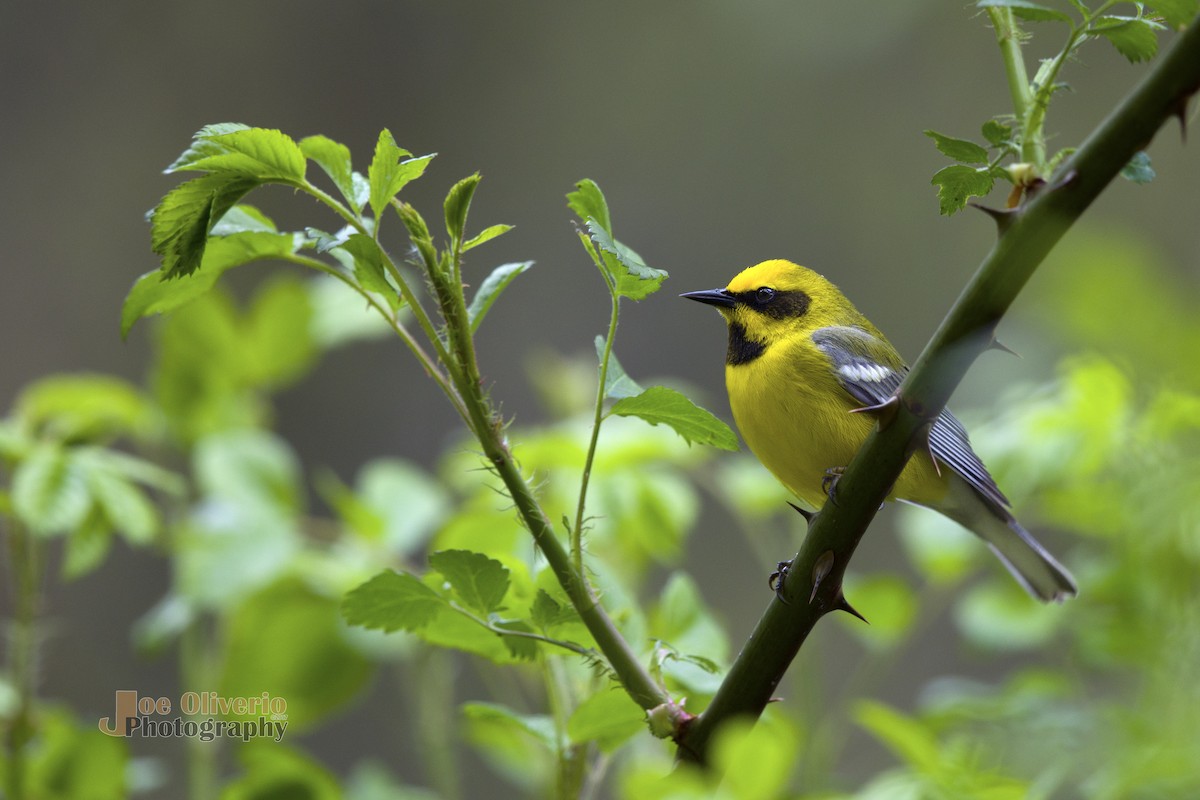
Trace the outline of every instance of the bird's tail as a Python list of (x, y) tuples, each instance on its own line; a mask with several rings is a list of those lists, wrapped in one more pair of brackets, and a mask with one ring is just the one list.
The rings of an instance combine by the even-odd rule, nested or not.
[(986, 541), (991, 549), (1027, 591), (1036, 598), (1046, 602), (1060, 602), (1077, 594), (1077, 587), (1070, 573), (1014, 519), (1005, 520), (990, 514), (978, 516), (970, 521), (970, 529)]

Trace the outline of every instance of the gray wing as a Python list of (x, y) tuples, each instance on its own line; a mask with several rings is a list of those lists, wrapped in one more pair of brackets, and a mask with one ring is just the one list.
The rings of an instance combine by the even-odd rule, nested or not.
[[(909, 368), (901, 363), (884, 364), (871, 355), (881, 351), (881, 344), (875, 336), (859, 328), (844, 326), (831, 326), (814, 331), (811, 338), (818, 348), (829, 357), (836, 377), (850, 395), (865, 406), (881, 404), (894, 396)], [(949, 410), (944, 410), (935, 421), (929, 433), (929, 448), (936, 459), (961, 477), (1003, 518), (1010, 517), (1010, 504), (971, 447), (966, 430)]]

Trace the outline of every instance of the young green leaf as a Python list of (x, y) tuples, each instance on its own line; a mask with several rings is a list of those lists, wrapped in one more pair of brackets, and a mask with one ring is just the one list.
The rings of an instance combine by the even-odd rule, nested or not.
[(1160, 15), (1169, 27), (1173, 29), (1179, 29), (1193, 20), (1200, 11), (1200, 0), (1150, 0), (1144, 4)]
[(499, 296), (515, 278), (530, 268), (533, 261), (506, 264), (496, 267), (484, 281), (475, 294), (467, 310), (470, 326), (472, 333), (476, 331), (492, 305)]
[(292, 233), (283, 234), (247, 231), (209, 239), (198, 271), (172, 279), (159, 270), (146, 273), (135, 282), (124, 302), (121, 317), (121, 333), (124, 338), (136, 322), (143, 317), (170, 312), (188, 303), (212, 289), (220, 276), (229, 269), (256, 261), (291, 256), (304, 245), (304, 236)]
[[(515, 658), (522, 661), (531, 661), (537, 658), (539, 651), (539, 641), (528, 636), (512, 635), (502, 635), (501, 639), (511, 655)], [(495, 627), (520, 633), (533, 634), (533, 629), (525, 620), (506, 620), (493, 623)]]
[(567, 732), (573, 743), (578, 744), (596, 742), (603, 751), (611, 753), (630, 738), (646, 728), (646, 712), (635, 703), (628, 694), (613, 686), (606, 691), (596, 692), (582, 702), (574, 711), (567, 723)]
[(887, 746), (902, 760), (919, 772), (930, 773), (935, 772), (942, 761), (942, 751), (933, 733), (924, 725), (883, 704), (868, 700), (860, 700), (856, 705), (853, 715), (858, 724), (866, 729)]
[(590, 179), (585, 179), (576, 183), (576, 191), (567, 194), (568, 205), (576, 214), (580, 220), (585, 222), (590, 219), (596, 220), (599, 227), (611, 236), (612, 228), (610, 213), (605, 198), (598, 185)]
[(465, 252), (505, 233), (514, 227), (506, 224), (496, 224), (488, 227), (475, 236), (464, 242), (461, 249)]
[(103, 462), (92, 462), (87, 464), (84, 472), (87, 486), (99, 509), (107, 519), (109, 528), (117, 529), (130, 544), (143, 545), (151, 542), (160, 525), (160, 519), (156, 508), (141, 490), (119, 473), (104, 468)]
[(533, 624), (544, 631), (562, 624), (579, 620), (578, 612), (569, 604), (557, 602), (545, 589), (539, 588), (531, 608), (531, 619)]
[(16, 401), (14, 416), (32, 432), (48, 433), (56, 439), (93, 440), (114, 435), (135, 436), (148, 432), (154, 420), (154, 412), (148, 398), (135, 386), (121, 379), (101, 374), (67, 374), (47, 376), (32, 383), (21, 392)]
[(980, 8), (999, 7), (1011, 9), (1014, 15), (1022, 19), (1035, 22), (1042, 21), (1061, 21), (1071, 23), (1071, 17), (1065, 13), (1053, 8), (1027, 0), (979, 0), (976, 5)]
[(964, 208), (969, 197), (986, 195), (991, 189), (994, 183), (993, 177), (985, 171), (960, 164), (956, 164), (941, 169), (933, 176), (931, 183), (939, 187), (938, 193), (941, 215), (951, 215)]
[(429, 556), (430, 567), (443, 575), (456, 594), (468, 607), (485, 615), (499, 610), (509, 586), (509, 571), (500, 562), (481, 553), (463, 550), (444, 550), (433, 553)]
[(1150, 156), (1144, 151), (1138, 151), (1121, 171), (1121, 176), (1137, 184), (1144, 184), (1150, 182), (1156, 177), (1156, 173), (1151, 164)]
[(398, 214), (409, 233), (410, 239), (420, 254), (427, 270), (432, 270), (436, 268), (437, 260), (437, 253), (433, 243), (431, 234), (425, 221), (418, 211), (408, 203), (400, 203), (396, 208)]
[(16, 516), (36, 534), (45, 535), (62, 534), (76, 529), (84, 522), (92, 503), (83, 474), (71, 457), (70, 452), (53, 443), (45, 442), (36, 447), (24, 461), (17, 465), (12, 477), (12, 506)]
[(201, 266), (210, 229), (243, 196), (263, 181), (229, 172), (222, 172), (206, 175), (180, 184), (166, 195), (150, 214), (152, 250), (161, 257), (161, 270), (168, 279), (190, 274)]
[(476, 173), (457, 182), (449, 191), (444, 202), (444, 210), (446, 230), (451, 242), (452, 249), (458, 250), (463, 239), (467, 216), (473, 195), (481, 179), (480, 174)]
[(210, 124), (203, 127), (193, 135), (192, 141), (188, 148), (176, 158), (174, 162), (164, 170), (167, 174), (183, 169), (187, 169), (187, 165), (204, 158), (221, 154), (225, 151), (220, 145), (214, 144), (213, 139), (222, 135), (238, 131), (250, 130), (250, 126), (242, 123), (227, 122)]
[(959, 162), (971, 164), (982, 164), (988, 162), (988, 154), (986, 149), (971, 141), (950, 137), (932, 130), (925, 130), (923, 134), (933, 139), (938, 150), (947, 156)]
[(290, 137), (275, 129), (249, 128), (225, 129), (220, 133), (217, 126), (211, 126), (198, 133), (194, 145), (167, 169), (167, 173), (184, 170), (234, 174), (264, 182), (278, 181), (291, 183), (304, 181), (306, 169), (306, 159), (301, 149)]
[(317, 163), (331, 179), (344, 198), (354, 209), (356, 213), (360, 213), (365, 199), (358, 193), (353, 176), (350, 149), (344, 145), (320, 134), (304, 138), (299, 144), (301, 150), (307, 158)]
[(667, 272), (649, 267), (635, 252), (614, 239), (610, 235), (595, 218), (589, 218), (586, 223), (592, 240), (598, 247), (615, 285), (617, 295), (636, 300), (640, 300), (658, 290), (663, 282), (668, 276)]
[(397, 630), (418, 631), (434, 619), (440, 610), (446, 607), (446, 601), (411, 574), (389, 570), (381, 573), (352, 590), (345, 597), (342, 604), (342, 614), (349, 624), (391, 632)]
[(345, 243), (336, 248), (352, 256), (355, 277), (362, 288), (382, 296), (394, 311), (400, 307), (402, 300), (397, 289), (391, 282), (387, 273), (384, 256), (378, 245), (371, 237), (356, 232), (350, 235)]
[(246, 204), (238, 204), (233, 207), (214, 223), (210, 232), (210, 236), (226, 236), (237, 233), (250, 232), (278, 233), (278, 229), (274, 222), (256, 207)]
[(1153, 58), (1158, 49), (1157, 31), (1163, 29), (1162, 25), (1147, 19), (1118, 16), (1104, 16), (1092, 28), (1093, 32), (1103, 36), (1123, 55), (1132, 63), (1135, 63)]
[(434, 154), (408, 159), (411, 153), (397, 145), (389, 130), (383, 129), (380, 134), (368, 173), (370, 191), (369, 202), (376, 219), (380, 219), (383, 211), (398, 192), (409, 182), (421, 176)]
[(73, 580), (92, 572), (100, 565), (111, 548), (113, 533), (103, 516), (96, 513), (88, 514), (84, 523), (67, 537), (62, 561), (61, 574), (64, 580)]
[(993, 146), (999, 146), (1012, 140), (1012, 127), (997, 120), (993, 119), (984, 123), (981, 129), (982, 134), (987, 141)]
[(662, 423), (671, 427), (689, 443), (707, 444), (727, 450), (736, 451), (738, 447), (736, 435), (727, 425), (680, 393), (667, 387), (654, 386), (633, 397), (628, 397), (618, 400), (608, 413), (620, 416), (636, 416), (654, 425)]
[[(641, 394), (645, 390), (627, 375), (617, 358), (614, 352), (610, 352), (604, 392), (606, 398), (617, 400)], [(606, 339), (602, 336), (596, 336), (595, 343), (598, 359), (602, 361)]]

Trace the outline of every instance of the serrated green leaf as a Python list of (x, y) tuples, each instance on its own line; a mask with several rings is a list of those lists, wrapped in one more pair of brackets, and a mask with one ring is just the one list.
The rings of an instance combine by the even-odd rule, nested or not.
[(349, 592), (342, 602), (342, 614), (349, 624), (391, 632), (396, 630), (417, 631), (427, 625), (446, 605), (445, 600), (411, 574), (389, 570), (381, 573)]
[(358, 232), (352, 234), (337, 248), (349, 255), (353, 261), (355, 277), (361, 287), (382, 296), (394, 311), (398, 309), (402, 302), (398, 290), (389, 280), (386, 268), (385, 258), (378, 244), (370, 237)]
[(304, 156), (318, 164), (330, 178), (343, 197), (354, 209), (356, 213), (360, 213), (362, 208), (361, 198), (356, 189), (352, 170), (351, 153), (347, 146), (322, 135), (314, 135), (302, 139), (299, 145)]
[(627, 397), (617, 401), (608, 413), (620, 416), (636, 416), (654, 425), (662, 423), (671, 427), (689, 443), (706, 444), (732, 451), (739, 449), (736, 436), (727, 425), (677, 391), (661, 386), (654, 386), (633, 397)]
[(211, 227), (245, 194), (263, 182), (233, 173), (224, 172), (206, 175), (186, 182), (176, 187), (165, 196), (150, 214), (152, 250), (161, 257), (161, 270), (168, 279), (190, 274), (201, 266)]
[(988, 159), (987, 149), (971, 141), (950, 137), (932, 130), (925, 130), (923, 134), (933, 139), (938, 150), (945, 155), (957, 161), (970, 164), (978, 164), (987, 163)]
[(246, 204), (237, 204), (228, 211), (214, 224), (210, 233), (211, 236), (226, 236), (237, 233), (250, 232), (279, 233), (275, 223), (260, 210), (253, 206)]
[(210, 124), (203, 127), (193, 135), (192, 141), (188, 148), (176, 158), (174, 162), (163, 171), (168, 174), (187, 167), (183, 166), (198, 160), (223, 153), (223, 148), (212, 141), (215, 137), (234, 132), (249, 130), (251, 126), (241, 123), (228, 122)]
[(969, 197), (974, 196), (985, 196), (992, 188), (995, 179), (986, 172), (964, 165), (959, 164), (946, 167), (938, 171), (931, 180), (932, 184), (938, 186), (940, 213), (944, 215), (950, 215), (964, 208)]
[(596, 692), (586, 699), (575, 709), (567, 723), (567, 732), (572, 742), (579, 745), (595, 741), (604, 752), (612, 752), (634, 735), (646, 729), (646, 713), (624, 691), (611, 686), (608, 690)]
[(1092, 28), (1093, 33), (1104, 36), (1114, 47), (1132, 63), (1143, 61), (1154, 57), (1158, 48), (1157, 31), (1163, 29), (1163, 26), (1148, 19), (1116, 16), (1104, 16)]
[(533, 265), (532, 261), (505, 264), (495, 268), (483, 282), (474, 296), (467, 310), (470, 326), (472, 333), (477, 331), (484, 317), (499, 296), (515, 278), (527, 270)]
[(51, 535), (67, 533), (77, 528), (84, 522), (92, 503), (82, 472), (71, 458), (69, 452), (52, 443), (46, 442), (37, 446), (24, 461), (17, 465), (12, 476), (12, 503), (15, 514), (34, 534)]
[(614, 239), (610, 235), (595, 218), (589, 218), (586, 223), (591, 238), (600, 250), (615, 286), (617, 295), (639, 300), (658, 290), (668, 275), (665, 271), (649, 267), (635, 252)]
[[(628, 376), (616, 356), (615, 352), (610, 352), (607, 372), (605, 380), (604, 396), (609, 399), (617, 400), (641, 394), (645, 390), (638, 383)], [(596, 336), (595, 343), (598, 360), (603, 360), (606, 339), (602, 336)]]
[(429, 554), (429, 565), (444, 577), (456, 594), (468, 607), (485, 615), (500, 609), (510, 582), (508, 569), (500, 562), (481, 553), (464, 550), (445, 550)]
[(184, 170), (233, 174), (263, 182), (273, 181), (292, 182), (303, 181), (306, 169), (305, 157), (299, 146), (290, 137), (278, 130), (240, 127), (217, 133), (217, 126), (210, 126), (199, 133), (193, 147), (188, 150), (167, 169), (167, 173)]
[(545, 589), (538, 589), (535, 599), (531, 607), (531, 619), (536, 627), (547, 630), (555, 626), (579, 620), (579, 615), (570, 604), (559, 603)]
[(285, 234), (247, 231), (208, 239), (199, 271), (173, 278), (157, 270), (142, 275), (135, 283), (126, 297), (121, 313), (121, 332), (123, 338), (140, 318), (172, 312), (211, 290), (221, 275), (229, 269), (256, 261), (292, 256), (304, 244), (299, 234)]
[(421, 176), (434, 154), (409, 159), (411, 153), (397, 145), (389, 130), (383, 129), (380, 134), (368, 173), (369, 191), (369, 202), (377, 221), (395, 195), (409, 182)]
[(471, 201), (481, 179), (480, 174), (476, 173), (457, 182), (449, 191), (444, 202), (444, 211), (446, 230), (451, 242), (452, 249), (458, 249), (462, 240)]
[(464, 242), (461, 249), (464, 252), (483, 244), (511, 230), (514, 226), (505, 224), (496, 224), (488, 227), (475, 236)]
[(999, 146), (1011, 140), (1012, 136), (1012, 127), (995, 119), (984, 122), (981, 132), (985, 139), (993, 146)]
[(611, 236), (612, 232), (612, 226), (610, 214), (605, 197), (596, 183), (588, 178), (576, 183), (576, 190), (567, 195), (568, 205), (576, 214), (581, 221), (585, 222), (590, 219), (596, 220), (599, 227)]
[[(525, 636), (502, 636), (502, 641), (512, 656), (522, 661), (531, 661), (537, 658), (539, 651), (539, 643), (537, 639)], [(534, 633), (533, 628), (526, 622), (522, 620), (507, 620), (494, 623), (496, 628), (522, 633)]]
[(1151, 164), (1150, 156), (1144, 151), (1138, 151), (1121, 171), (1121, 175), (1126, 179), (1138, 184), (1148, 183), (1156, 177), (1156, 173)]
[(1028, 0), (979, 0), (976, 5), (980, 8), (997, 7), (1010, 8), (1015, 16), (1030, 21), (1063, 21), (1071, 24), (1071, 17), (1063, 12)]
[(1148, 0), (1145, 5), (1161, 16), (1168, 26), (1174, 29), (1182, 28), (1194, 19), (1200, 11), (1200, 0)]

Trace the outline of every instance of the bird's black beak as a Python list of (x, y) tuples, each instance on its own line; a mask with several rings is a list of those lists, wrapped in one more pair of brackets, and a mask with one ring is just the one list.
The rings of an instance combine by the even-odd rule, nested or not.
[(691, 299), (706, 304), (720, 307), (731, 308), (736, 305), (736, 298), (726, 289), (715, 289), (713, 290), (706, 290), (683, 293), (680, 297)]

